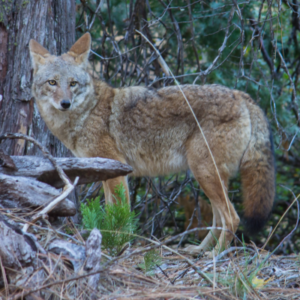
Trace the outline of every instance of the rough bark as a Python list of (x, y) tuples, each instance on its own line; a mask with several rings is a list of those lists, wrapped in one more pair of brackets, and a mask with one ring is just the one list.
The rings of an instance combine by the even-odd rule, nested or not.
[[(3, 278), (6, 283), (7, 291), (7, 295), (15, 293), (13, 299), (41, 299), (50, 299), (53, 294), (52, 289), (40, 291), (34, 289), (47, 283), (51, 283), (51, 278), (49, 279), (49, 274), (54, 274), (53, 279), (57, 273), (61, 274), (62, 270), (60, 262), (49, 253), (51, 252), (56, 254), (66, 262), (71, 262), (75, 273), (83, 275), (86, 272), (92, 272), (101, 271), (100, 260), (101, 262), (101, 243), (102, 237), (99, 229), (93, 229), (86, 243), (85, 247), (65, 240), (55, 240), (49, 244), (47, 251), (39, 244), (36, 237), (31, 234), (22, 232), (17, 225), (6, 217), (0, 214), (0, 265)], [(99, 274), (93, 274), (76, 282), (84, 287), (87, 283), (91, 289), (89, 292), (89, 299), (99, 299), (96, 294), (100, 276)], [(74, 285), (68, 287), (70, 295), (74, 294)], [(75, 286), (75, 296), (77, 290)]]
[[(8, 209), (13, 209), (14, 211), (21, 210), (22, 213), (31, 212), (35, 209), (44, 206), (50, 202), (61, 193), (58, 190), (42, 182), (40, 182), (30, 178), (21, 177), (17, 176), (11, 176), (5, 175), (0, 173), (0, 204), (3, 208)], [(76, 214), (76, 210), (75, 206), (72, 201), (65, 199), (55, 207), (50, 213), (50, 215), (55, 216), (73, 216)]]
[[(97, 228), (94, 228), (86, 242), (86, 254), (87, 260), (86, 258), (85, 270), (89, 272), (96, 272), (101, 270), (101, 264), (100, 266), (102, 252), (101, 254), (101, 248), (102, 236), (100, 232)], [(97, 291), (97, 288), (99, 284), (100, 277), (100, 273), (89, 276), (88, 281), (89, 286), (95, 291)], [(91, 299), (97, 299), (98, 297), (93, 293), (91, 293)]]
[[(0, 213), (0, 236), (1, 240), (0, 247), (0, 255), (2, 266), (0, 267), (4, 267), (5, 273), (4, 275), (6, 280), (11, 284), (10, 293), (14, 292), (19, 285), (29, 289), (41, 285), (45, 279), (46, 275), (42, 266), (38, 259), (38, 253), (46, 254), (45, 250), (40, 245), (34, 235), (22, 232), (16, 225), (10, 224)], [(25, 298), (29, 300), (34, 299), (41, 299), (42, 293), (38, 292)], [(50, 295), (47, 293), (47, 300)], [(45, 292), (43, 298), (45, 300)]]
[[(72, 181), (78, 176), (79, 180), (78, 184), (83, 184), (98, 181), (104, 181), (108, 179), (126, 175), (132, 171), (132, 168), (128, 165), (122, 164), (121, 162), (109, 159), (101, 158), (57, 158), (56, 160)], [(13, 176), (17, 176), (32, 177), (42, 182), (47, 183), (57, 188), (63, 187), (63, 182), (48, 159), (44, 159), (39, 157), (25, 156), (10, 156), (16, 168), (14, 169), (3, 166), (0, 165), (0, 175), (1, 173)]]
[(37, 251), (44, 253), (46, 253), (39, 244), (34, 236), (30, 234), (25, 234), (16, 226), (11, 224), (7, 221), (0, 214), (0, 236), (1, 240), (0, 247), (0, 256), (4, 267), (9, 268), (15, 270), (19, 270), (30, 265), (36, 266), (37, 258)]
[(0, 148), (0, 166), (1, 166), (7, 169), (7, 168), (10, 169), (16, 170), (17, 169), (13, 161), (9, 155), (6, 155)]
[[(54, 156), (68, 156), (69, 152), (50, 132), (41, 118), (34, 103), (31, 93), (31, 83), (32, 79), (31, 64), (29, 53), (28, 45), (31, 38), (35, 39), (49, 50), (53, 54), (60, 54), (67, 51), (75, 41), (75, 0), (58, 0), (54, 1), (42, 0), (22, 1), (24, 0), (5, 0), (0, 2), (0, 95), (2, 95), (2, 100), (0, 100), (0, 134), (11, 132), (18, 132), (31, 135), (49, 149)], [(22, 140), (6, 140), (0, 146), (6, 153), (14, 155), (32, 154), (42, 156), (36, 147)]]

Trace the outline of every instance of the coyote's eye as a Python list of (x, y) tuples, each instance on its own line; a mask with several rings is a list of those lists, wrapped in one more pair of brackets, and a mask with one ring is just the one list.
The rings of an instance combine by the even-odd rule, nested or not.
[(71, 83), (70, 81), (70, 86), (73, 87), (77, 85), (77, 82), (76, 81), (72, 81)]
[(54, 80), (49, 80), (48, 83), (53, 86), (56, 85), (56, 81)]

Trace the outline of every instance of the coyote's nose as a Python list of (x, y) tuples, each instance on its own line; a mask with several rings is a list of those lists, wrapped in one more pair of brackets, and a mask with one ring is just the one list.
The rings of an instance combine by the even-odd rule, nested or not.
[(65, 99), (60, 102), (62, 103), (60, 103), (62, 108), (67, 109), (69, 108), (71, 104), (70, 100), (65, 100)]

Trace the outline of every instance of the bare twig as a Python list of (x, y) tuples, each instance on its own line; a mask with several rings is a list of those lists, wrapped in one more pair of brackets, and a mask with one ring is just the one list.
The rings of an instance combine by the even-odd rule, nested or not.
[(104, 3), (104, 0), (100, 0), (100, 1), (95, 11), (92, 19), (89, 25), (88, 29), (91, 30), (91, 29), (93, 25), (97, 14), (101, 9)]
[(149, 41), (147, 37), (139, 31), (138, 30), (134, 30), (138, 33), (148, 42), (155, 52), (158, 58), (158, 61), (165, 74), (168, 76), (170, 76), (169, 68), (168, 67), (161, 55), (160, 53), (153, 44)]
[(228, 39), (230, 35), (229, 34), (229, 30), (232, 19), (233, 18), (235, 9), (233, 7), (230, 12), (230, 13), (227, 24), (225, 35), (223, 42), (221, 46), (218, 50), (218, 54), (215, 58), (214, 60), (206, 70), (201, 72), (200, 73), (196, 78), (193, 83), (194, 84), (195, 84), (200, 76), (206, 76), (213, 70), (215, 65), (221, 56), (227, 44)]
[(23, 230), (25, 232), (27, 231), (31, 223), (34, 223), (45, 215), (52, 211), (55, 207), (71, 193), (74, 189), (77, 184), (79, 177), (76, 177), (76, 178), (73, 184), (68, 184), (68, 185), (64, 187), (63, 192), (56, 198), (52, 201), (44, 208), (36, 214), (31, 218), (30, 223), (28, 223), (24, 225)]
[(297, 120), (298, 126), (300, 126), (300, 121), (299, 108), (297, 102), (297, 94), (293, 79), (292, 78), (289, 71), (285, 61), (283, 57), (278, 48), (277, 47), (277, 52), (281, 60), (281, 62), (285, 71), (289, 78), (290, 83), (292, 90), (292, 96), (293, 110)]

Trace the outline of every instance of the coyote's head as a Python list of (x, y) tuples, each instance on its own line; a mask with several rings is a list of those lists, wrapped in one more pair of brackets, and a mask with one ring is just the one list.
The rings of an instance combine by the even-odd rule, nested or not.
[(60, 56), (51, 55), (44, 47), (34, 40), (30, 40), (29, 46), (34, 70), (34, 74), (32, 90), (33, 94), (37, 101), (44, 105), (49, 104), (62, 111), (71, 110), (81, 105), (85, 100), (86, 96), (91, 90), (92, 80), (87, 71), (88, 61), (88, 56), (90, 51), (91, 39), (90, 34), (86, 33), (71, 47), (70, 51)]

